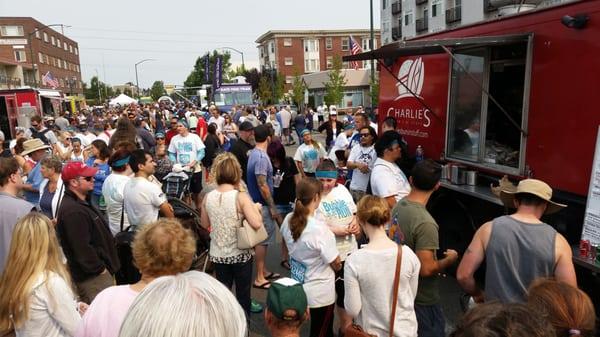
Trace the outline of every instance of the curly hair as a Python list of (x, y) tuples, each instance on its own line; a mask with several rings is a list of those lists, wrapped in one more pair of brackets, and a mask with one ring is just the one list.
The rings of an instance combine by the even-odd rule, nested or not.
[(143, 226), (139, 229), (135, 236), (132, 246), (132, 253), (135, 264), (142, 274), (154, 277), (177, 274), (189, 270), (196, 250), (196, 243), (193, 233), (189, 230), (184, 228), (178, 220), (174, 219), (161, 218), (157, 221)]

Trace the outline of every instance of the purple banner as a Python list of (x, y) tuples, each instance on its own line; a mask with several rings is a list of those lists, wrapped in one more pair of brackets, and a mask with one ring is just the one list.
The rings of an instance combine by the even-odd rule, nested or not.
[(204, 58), (204, 67), (205, 79), (204, 83), (210, 83), (210, 54), (207, 53), (205, 57)]
[(217, 56), (215, 60), (214, 71), (213, 84), (213, 88), (216, 89), (220, 87), (222, 82), (222, 56)]

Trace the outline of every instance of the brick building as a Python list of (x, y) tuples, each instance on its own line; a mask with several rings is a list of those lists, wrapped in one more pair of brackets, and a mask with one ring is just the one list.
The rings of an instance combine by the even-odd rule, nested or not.
[[(24, 85), (41, 88), (51, 88), (51, 86), (42, 83), (42, 77), (47, 73), (58, 82), (57, 89), (68, 95), (83, 95), (78, 43), (53, 29), (61, 29), (60, 25), (49, 27), (30, 17), (0, 17), (0, 89), (7, 88), (17, 88)], [(32, 53), (34, 66), (35, 71), (32, 70)]]
[[(362, 47), (363, 51), (369, 50), (370, 29), (355, 29), (353, 30), (274, 30), (266, 32), (255, 41), (258, 45), (260, 67), (263, 71), (275, 69), (278, 74), (285, 76), (286, 90), (290, 90), (293, 77), (296, 72), (301, 75), (323, 71), (331, 69), (334, 56), (342, 56), (350, 54), (350, 35)], [(374, 48), (378, 47), (380, 39), (380, 30), (375, 30)], [(365, 62), (362, 68), (369, 68), (369, 63)], [(348, 64), (344, 64), (344, 68), (349, 68)]]

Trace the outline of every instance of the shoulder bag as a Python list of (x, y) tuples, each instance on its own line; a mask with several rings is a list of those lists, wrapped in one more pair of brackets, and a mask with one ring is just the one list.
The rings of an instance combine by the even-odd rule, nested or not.
[(134, 240), (136, 226), (131, 225), (124, 229), (124, 197), (123, 195), (122, 212), (120, 222), (120, 231), (115, 236), (115, 245), (121, 268), (115, 273), (115, 278), (118, 285), (125, 284), (132, 284), (137, 282), (141, 279), (141, 274), (134, 264), (131, 245)]
[[(250, 226), (246, 219), (243, 219), (240, 227), (237, 228), (237, 247), (240, 249), (250, 249), (267, 239), (268, 235), (264, 226), (264, 225), (256, 230)], [(236, 195), (236, 217), (239, 221), (238, 198)], [(239, 191), (238, 194), (239, 197)]]
[[(393, 337), (394, 331), (395, 318), (397, 303), (398, 291), (400, 279), (401, 266), (402, 254), (402, 246), (398, 244), (398, 251), (396, 260), (396, 264), (394, 280), (393, 288), (392, 305), (391, 311), (390, 324), (389, 337)], [(345, 331), (345, 337), (376, 337), (376, 335), (367, 332), (363, 330), (361, 326), (357, 324), (351, 324)]]

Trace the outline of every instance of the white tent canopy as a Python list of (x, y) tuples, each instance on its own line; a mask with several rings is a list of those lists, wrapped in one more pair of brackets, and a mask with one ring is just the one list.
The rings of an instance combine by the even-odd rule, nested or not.
[(120, 94), (120, 95), (110, 101), (109, 104), (110, 106), (114, 106), (118, 104), (122, 106), (127, 105), (134, 103), (137, 103), (137, 100), (130, 97), (124, 94)]

